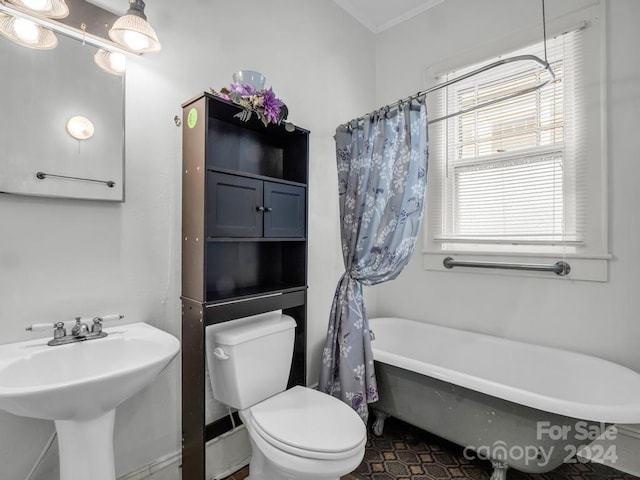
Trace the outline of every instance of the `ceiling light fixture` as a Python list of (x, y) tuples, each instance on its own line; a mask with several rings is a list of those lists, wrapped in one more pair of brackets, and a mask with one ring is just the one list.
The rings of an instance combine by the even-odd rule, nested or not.
[(108, 73), (119, 76), (123, 76), (126, 69), (126, 58), (123, 54), (115, 52), (110, 52), (104, 49), (99, 49), (94, 56), (94, 62), (103, 70)]
[(59, 19), (67, 17), (69, 14), (69, 9), (64, 0), (7, 0), (9, 3), (43, 16)]
[(18, 18), (4, 13), (0, 13), (0, 34), (18, 44), (29, 48), (41, 50), (49, 50), (53, 49), (57, 46), (58, 42), (57, 38), (53, 32), (24, 18)]
[(161, 45), (155, 31), (147, 21), (147, 18), (144, 12), (145, 4), (143, 0), (129, 0), (130, 7), (126, 14), (119, 18), (113, 25), (109, 32), (109, 36), (114, 42), (131, 50), (137, 53), (151, 53), (161, 51)]

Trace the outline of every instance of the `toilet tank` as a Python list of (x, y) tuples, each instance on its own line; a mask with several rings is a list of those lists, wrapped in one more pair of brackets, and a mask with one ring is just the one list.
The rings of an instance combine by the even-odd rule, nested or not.
[(271, 312), (266, 314), (258, 315), (213, 325), (206, 328), (206, 352), (208, 367), (214, 398), (221, 403), (240, 410), (248, 408), (286, 389), (292, 361), (296, 324), (293, 318), (280, 312)]

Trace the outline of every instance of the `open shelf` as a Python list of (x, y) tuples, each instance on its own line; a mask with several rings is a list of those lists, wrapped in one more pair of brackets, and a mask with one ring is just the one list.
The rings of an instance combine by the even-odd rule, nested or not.
[(235, 125), (216, 119), (210, 119), (207, 134), (206, 159), (206, 168), (211, 169), (219, 169), (226, 172), (233, 171), (240, 175), (251, 174), (264, 179), (278, 179), (303, 184), (307, 183), (307, 174), (306, 157), (308, 149), (308, 137), (300, 135), (296, 136), (274, 137), (269, 135), (268, 131), (256, 131), (244, 128), (239, 128)]
[(306, 242), (255, 242), (243, 241), (241, 242), (208, 242), (206, 253), (206, 302), (228, 298), (235, 298), (241, 295), (262, 294), (269, 291), (304, 286), (306, 285)]

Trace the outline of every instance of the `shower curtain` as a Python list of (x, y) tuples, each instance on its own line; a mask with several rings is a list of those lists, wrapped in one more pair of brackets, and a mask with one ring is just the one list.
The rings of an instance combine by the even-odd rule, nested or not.
[(346, 271), (339, 281), (334, 297), (323, 355), (320, 382), (320, 390), (340, 398), (354, 409), (366, 423), (368, 416), (368, 403), (375, 402), (378, 398), (369, 328), (363, 298), (362, 286), (378, 284), (396, 278), (408, 262), (414, 249), (423, 214), (428, 156), (427, 117), (425, 97), (403, 102), (393, 109), (385, 108), (367, 116), (361, 121), (338, 127), (335, 137), (338, 177), (342, 251)]

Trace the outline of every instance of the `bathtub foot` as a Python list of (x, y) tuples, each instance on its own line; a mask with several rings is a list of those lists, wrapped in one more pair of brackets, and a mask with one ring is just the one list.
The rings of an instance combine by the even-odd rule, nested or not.
[(372, 426), (372, 430), (374, 434), (379, 437), (383, 435), (384, 424), (386, 419), (391, 416), (379, 410), (373, 409), (373, 412), (375, 416), (375, 420)]
[(493, 460), (492, 465), (494, 469), (492, 474), (489, 480), (507, 480), (507, 471), (509, 467), (507, 463), (494, 461)]

